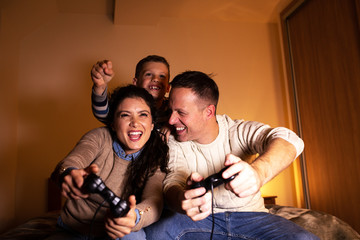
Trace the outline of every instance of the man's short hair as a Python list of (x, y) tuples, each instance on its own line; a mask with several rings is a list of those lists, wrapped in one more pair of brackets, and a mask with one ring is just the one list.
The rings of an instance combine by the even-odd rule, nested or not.
[(179, 74), (172, 80), (170, 84), (172, 88), (190, 88), (199, 98), (204, 100), (217, 107), (219, 96), (219, 92), (218, 87), (216, 83), (209, 75), (202, 72), (196, 71), (186, 71), (180, 74)]

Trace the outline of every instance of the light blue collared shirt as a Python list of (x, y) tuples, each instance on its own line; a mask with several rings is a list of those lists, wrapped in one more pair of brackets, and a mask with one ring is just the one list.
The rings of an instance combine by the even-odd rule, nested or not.
[(134, 153), (126, 155), (125, 151), (123, 149), (120, 144), (117, 140), (114, 140), (113, 145), (113, 149), (119, 158), (129, 161), (135, 160), (139, 156), (142, 151), (142, 149)]

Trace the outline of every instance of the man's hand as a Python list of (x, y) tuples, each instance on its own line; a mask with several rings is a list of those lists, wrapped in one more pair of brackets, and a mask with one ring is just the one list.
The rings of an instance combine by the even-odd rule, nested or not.
[(211, 202), (212, 196), (211, 192), (204, 192), (207, 190), (203, 187), (194, 189), (190, 189), (193, 182), (198, 182), (204, 179), (200, 174), (195, 172), (190, 175), (187, 181), (189, 188), (184, 190), (184, 199), (181, 205), (187, 216), (188, 216), (194, 221), (198, 221), (204, 219), (211, 214)]
[(225, 166), (230, 166), (223, 174), (223, 178), (228, 178), (237, 173), (239, 174), (231, 181), (225, 185), (226, 189), (231, 191), (239, 197), (241, 198), (250, 196), (258, 192), (262, 186), (262, 182), (258, 173), (255, 168), (254, 168), (246, 162), (242, 160), (234, 155), (228, 154), (225, 160)]
[(83, 184), (84, 180), (84, 176), (85, 177), (91, 173), (97, 173), (99, 169), (97, 165), (93, 164), (88, 167), (84, 169), (74, 169), (69, 172), (64, 178), (62, 183), (61, 184), (61, 192), (63, 196), (69, 199), (75, 199), (77, 200), (81, 198), (86, 198), (90, 195), (82, 192), (81, 188)]
[(94, 90), (97, 95), (101, 95), (105, 90), (109, 81), (112, 79), (115, 74), (112, 68), (112, 62), (108, 60), (104, 60), (96, 63), (93, 67), (91, 71), (91, 77), (93, 82), (93, 86)]
[(112, 218), (110, 215), (106, 220), (105, 227), (108, 235), (113, 239), (120, 238), (124, 237), (125, 235), (130, 234), (132, 229), (135, 225), (136, 219), (137, 218), (135, 210), (136, 206), (136, 200), (134, 195), (129, 196), (130, 209), (126, 216), (119, 218)]

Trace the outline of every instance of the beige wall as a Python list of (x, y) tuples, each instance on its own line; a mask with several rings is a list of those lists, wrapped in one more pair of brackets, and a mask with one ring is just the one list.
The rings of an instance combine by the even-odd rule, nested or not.
[[(1, 106), (0, 125), (0, 232), (12, 225), (46, 212), (46, 181), (55, 166), (71, 149), (77, 141), (86, 131), (101, 125), (92, 115), (90, 104), (91, 81), (88, 75), (93, 63), (101, 59), (112, 59), (117, 77), (111, 82), (110, 89), (122, 83), (130, 83), (137, 61), (146, 55), (155, 54), (165, 56), (170, 63), (172, 77), (185, 70), (197, 70), (216, 74), (215, 79), (220, 89), (220, 99), (218, 114), (226, 113), (232, 117), (264, 122), (274, 126), (289, 126), (285, 87), (282, 69), (278, 24), (253, 21), (225, 21), (217, 19), (204, 19), (175, 17), (168, 14), (157, 16), (156, 20), (149, 21), (148, 16), (142, 18), (132, 4), (127, 11), (133, 12), (137, 19), (114, 24), (112, 18), (112, 1), (98, 0), (57, 1), (53, 0), (1, 0), (0, 37)], [(277, 203), (287, 205), (297, 205), (293, 169), (292, 166), (263, 188), (263, 193), (267, 195), (278, 195)]]

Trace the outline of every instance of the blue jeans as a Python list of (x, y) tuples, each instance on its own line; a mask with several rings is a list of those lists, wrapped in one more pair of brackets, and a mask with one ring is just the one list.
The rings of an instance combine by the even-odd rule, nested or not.
[[(213, 240), (219, 240), (260, 239), (264, 240), (287, 239), (287, 240), (294, 239), (320, 239), (294, 223), (279, 216), (261, 212), (226, 212), (214, 214), (215, 224), (213, 234)], [(167, 240), (171, 239), (182, 240), (209, 240), (211, 235), (212, 227), (212, 215), (200, 221), (193, 221), (184, 214), (165, 212), (159, 221), (145, 228), (146, 236), (148, 240)]]
[[(63, 239), (70, 240), (111, 240), (111, 238), (109, 237), (90, 237), (77, 232), (73, 230), (65, 224), (62, 222), (61, 217), (59, 217), (57, 223), (57, 231), (53, 234), (45, 239), (46, 240), (65, 240)], [(132, 232), (129, 234), (121, 238), (117, 238), (116, 240), (146, 240), (146, 237), (145, 232), (142, 228), (140, 231), (136, 232)]]

